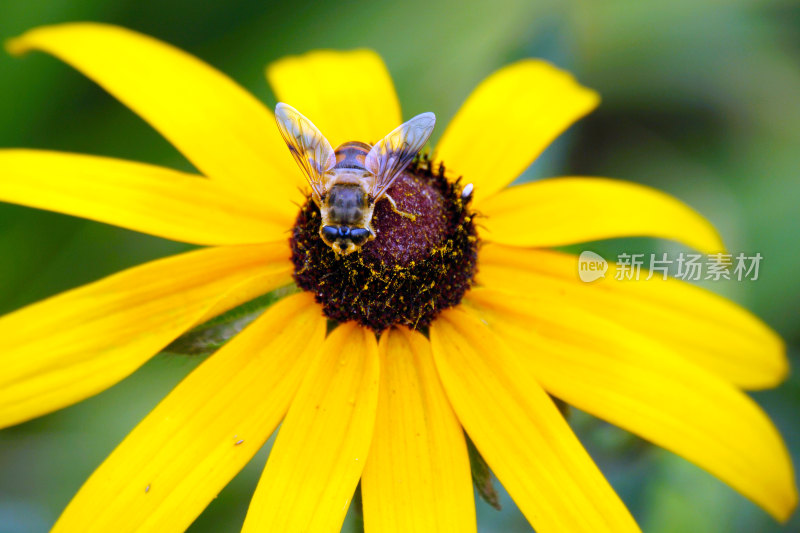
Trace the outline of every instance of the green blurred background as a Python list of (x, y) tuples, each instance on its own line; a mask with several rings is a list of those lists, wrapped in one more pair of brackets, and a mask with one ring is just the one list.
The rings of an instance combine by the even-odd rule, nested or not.
[[(448, 2), (414, 0), (389, 3), (358, 1), (327, 5), (305, 0), (295, 2), (163, 0), (3, 0), (0, 4), (0, 38), (6, 39), (37, 25), (85, 19), (120, 24), (171, 42), (222, 69), (270, 105), (276, 103), (263, 77), (263, 66), (279, 57), (316, 48), (372, 47), (383, 55), (397, 83), (406, 118), (423, 111), (435, 111), (444, 125), (474, 85), (498, 67), (522, 57), (542, 57), (574, 72), (580, 81), (603, 94), (602, 107), (557, 141), (526, 174), (525, 179), (561, 174), (603, 175), (645, 183), (677, 195), (709, 217), (720, 230), (732, 252), (760, 252), (764, 258), (758, 282), (716, 283), (711, 287), (751, 309), (785, 337), (796, 369), (800, 331), (798, 258), (800, 193), (800, 2), (787, 0), (678, 0), (660, 3), (631, 0)], [(186, 357), (162, 355), (116, 387), (78, 405), (0, 433), (0, 533), (46, 531), (87, 476), (139, 420), (199, 361)], [(190, 169), (188, 163), (140, 119), (73, 70), (41, 53), (18, 59), (0, 53), (0, 147), (31, 147), (108, 155)], [(784, 532), (800, 530), (800, 512), (782, 527), (726, 486), (687, 462), (578, 412), (572, 425), (646, 532)], [(0, 313), (133, 265), (186, 249), (183, 245), (73, 218), (0, 203)], [(191, 531), (237, 531), (267, 454), (265, 448), (193, 525)], [(775, 421), (800, 465), (800, 380), (795, 376), (777, 390), (753, 394)], [(501, 513), (478, 501), (480, 532), (531, 531), (505, 492)], [(640, 239), (599, 244), (591, 248), (612, 257), (615, 251), (648, 250), (665, 244)]]

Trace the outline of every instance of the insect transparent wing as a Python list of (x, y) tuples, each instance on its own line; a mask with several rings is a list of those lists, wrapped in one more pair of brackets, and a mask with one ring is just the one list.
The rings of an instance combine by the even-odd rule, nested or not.
[(376, 201), (382, 197), (394, 181), (408, 165), (425, 144), (430, 136), (435, 125), (435, 114), (428, 112), (416, 116), (394, 130), (372, 148), (366, 157), (365, 164), (368, 171), (374, 174), (376, 178), (371, 194)]
[(313, 191), (314, 200), (319, 204), (321, 197), (325, 192), (324, 181), (324, 175), (334, 167), (336, 160), (334, 152), (330, 144), (312, 122), (292, 107), (284, 103), (278, 103), (275, 112), (276, 121), (280, 131), (292, 155), (305, 174)]

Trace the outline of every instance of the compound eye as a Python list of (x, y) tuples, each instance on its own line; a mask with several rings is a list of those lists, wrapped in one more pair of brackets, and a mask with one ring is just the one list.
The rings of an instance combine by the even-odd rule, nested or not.
[(349, 236), (351, 234), (351, 230), (350, 227), (346, 226), (341, 226), (338, 228), (338, 232), (340, 236), (345, 237)]
[(369, 230), (365, 228), (355, 228), (350, 230), (350, 239), (356, 246), (364, 244), (367, 241), (371, 234)]
[(339, 230), (334, 226), (327, 225), (322, 227), (321, 232), (324, 240), (330, 243), (334, 242), (339, 236)]

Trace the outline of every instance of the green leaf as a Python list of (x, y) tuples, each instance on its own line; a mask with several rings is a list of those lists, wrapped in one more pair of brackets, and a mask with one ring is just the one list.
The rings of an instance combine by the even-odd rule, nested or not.
[(551, 398), (562, 415), (565, 419), (569, 421), (571, 414), (571, 408), (569, 404), (562, 400), (558, 398), (551, 396)]
[(473, 484), (479, 495), (483, 500), (499, 512), (502, 508), (499, 500), (499, 496), (494, 486), (492, 473), (486, 462), (469, 437), (465, 434), (470, 462)]

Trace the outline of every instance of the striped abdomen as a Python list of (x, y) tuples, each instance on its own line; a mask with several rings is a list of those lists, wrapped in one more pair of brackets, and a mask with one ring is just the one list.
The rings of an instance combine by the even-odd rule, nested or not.
[(335, 151), (336, 163), (333, 169), (347, 169), (366, 170), (365, 163), (365, 159), (371, 148), (371, 145), (356, 141), (352, 141), (341, 144)]

